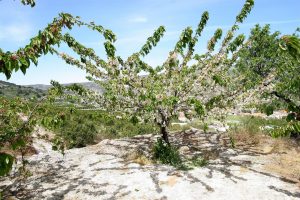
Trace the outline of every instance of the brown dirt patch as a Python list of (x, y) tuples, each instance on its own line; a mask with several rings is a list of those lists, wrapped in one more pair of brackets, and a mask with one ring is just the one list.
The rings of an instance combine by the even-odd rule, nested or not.
[(129, 154), (127, 154), (124, 158), (125, 162), (131, 162), (139, 164), (143, 166), (144, 165), (148, 165), (153, 164), (153, 161), (152, 160), (148, 158), (140, 152), (138, 151), (134, 151), (136, 152), (133, 152)]
[(164, 184), (169, 186), (172, 187), (177, 183), (178, 179), (178, 177), (174, 176), (169, 177), (166, 181), (160, 181), (160, 185), (164, 185)]
[(296, 142), (292, 140), (282, 139), (269, 139), (267, 142), (265, 139), (265, 144), (260, 146), (262, 147), (264, 151), (269, 153), (268, 158), (268, 163), (264, 166), (267, 171), (273, 172), (279, 175), (293, 180), (298, 183), (299, 187), (300, 185), (300, 146), (295, 143)]
[(294, 150), (293, 151), (289, 151), (285, 154), (275, 154), (269, 155), (269, 163), (265, 165), (265, 169), (270, 172), (273, 172), (284, 177), (291, 179), (298, 183), (299, 187), (300, 185), (300, 153)]
[(255, 145), (259, 144), (260, 140), (261, 140), (261, 136), (260, 136), (257, 134), (253, 134), (246, 132), (240, 132), (238, 133), (233, 135), (234, 139), (235, 139), (236, 143), (237, 146), (244, 145)]
[[(21, 155), (21, 151), (19, 150), (12, 150), (9, 145), (5, 145), (3, 148), (2, 147), (0, 152), (3, 153), (10, 154), (15, 156), (19, 156)], [(34, 155), (38, 153), (36, 149), (31, 145), (29, 145), (24, 149), (22, 150), (26, 153), (23, 155), (27, 156), (31, 156)]]
[(295, 140), (289, 139), (275, 139), (265, 135), (259, 134), (255, 135), (252, 139), (250, 134), (245, 134), (245, 137), (240, 134), (236, 134), (238, 135), (234, 137), (237, 141), (237, 148), (241, 148), (245, 150), (250, 150), (253, 152), (260, 154), (265, 155), (263, 158), (265, 162), (264, 169), (268, 172), (270, 172), (291, 180), (298, 182), (300, 188), (300, 147)]

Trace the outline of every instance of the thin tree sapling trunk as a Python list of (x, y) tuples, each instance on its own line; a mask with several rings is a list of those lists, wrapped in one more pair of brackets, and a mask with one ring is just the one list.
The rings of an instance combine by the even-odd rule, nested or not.
[(167, 127), (165, 126), (161, 126), (160, 129), (161, 135), (163, 140), (169, 145), (170, 145), (168, 134)]

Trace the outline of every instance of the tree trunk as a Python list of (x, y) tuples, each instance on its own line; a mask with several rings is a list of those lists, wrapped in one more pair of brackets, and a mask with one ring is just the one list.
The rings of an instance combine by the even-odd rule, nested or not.
[(170, 144), (170, 142), (169, 141), (167, 127), (169, 126), (170, 118), (166, 116), (166, 112), (165, 112), (161, 109), (158, 110), (158, 111), (160, 115), (161, 119), (159, 121), (155, 119), (155, 120), (157, 123), (157, 125), (159, 125), (162, 138), (169, 146)]
[(167, 130), (167, 127), (163, 126), (160, 127), (160, 129), (162, 138), (169, 146), (170, 144)]
[(296, 112), (296, 117), (295, 117), (297, 121), (300, 121), (300, 112)]

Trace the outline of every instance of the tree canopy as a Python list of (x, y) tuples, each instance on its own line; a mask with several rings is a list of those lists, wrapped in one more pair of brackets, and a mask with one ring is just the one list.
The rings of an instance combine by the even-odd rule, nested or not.
[[(239, 24), (244, 21), (254, 4), (254, 0), (247, 0), (243, 8), (236, 18), (235, 22), (231, 28), (225, 35), (218, 50), (215, 48), (219, 40), (221, 40), (223, 31), (221, 29), (217, 29), (207, 45), (207, 53), (201, 55), (195, 54), (195, 46), (204, 29), (209, 18), (208, 12), (204, 12), (195, 31), (190, 27), (184, 29), (177, 43), (163, 64), (159, 66), (151, 66), (143, 61), (143, 57), (149, 54), (152, 48), (156, 46), (164, 34), (165, 30), (163, 26), (154, 31), (153, 35), (148, 38), (146, 42), (138, 52), (134, 53), (125, 60), (116, 55), (115, 48), (112, 43), (105, 43), (105, 47), (107, 55), (107, 62), (98, 57), (92, 49), (85, 47), (68, 34), (63, 35), (68, 44), (80, 57), (80, 59), (73, 58), (65, 53), (60, 53), (54, 49), (50, 49), (70, 64), (86, 70), (89, 75), (88, 79), (97, 83), (103, 87), (105, 91), (103, 95), (94, 96), (89, 93), (89, 98), (95, 103), (111, 112), (121, 113), (125, 116), (130, 117), (134, 123), (153, 120), (160, 126), (163, 138), (168, 144), (167, 130), (172, 118), (176, 117), (179, 111), (184, 112), (192, 116), (205, 117), (211, 114), (221, 115), (225, 112), (229, 105), (240, 92), (233, 91), (230, 85), (237, 80), (228, 74), (231, 63), (235, 62), (236, 58), (235, 54), (244, 40), (245, 36), (241, 35), (234, 37), (235, 32), (239, 29)], [(232, 57), (228, 56), (231, 53)]]
[(296, 134), (296, 135), (300, 133), (300, 66), (299, 52), (300, 48), (300, 40), (297, 34), (298, 28), (294, 35), (283, 35), (279, 32), (271, 33), (269, 24), (263, 27), (256, 25), (252, 30), (247, 42), (248, 44), (239, 51), (238, 60), (234, 67), (237, 71), (236, 75), (245, 77), (242, 81), (250, 88), (256, 85), (257, 81), (269, 76), (268, 86), (257, 92), (256, 101), (250, 101), (268, 114), (272, 114), (275, 109), (284, 109), (289, 113), (287, 119), (290, 123), (285, 127), (280, 127), (278, 131), (277, 135)]

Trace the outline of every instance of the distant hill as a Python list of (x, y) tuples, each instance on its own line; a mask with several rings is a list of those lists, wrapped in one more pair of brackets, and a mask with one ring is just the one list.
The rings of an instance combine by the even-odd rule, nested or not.
[(51, 86), (51, 85), (37, 84), (33, 84), (35, 85), (24, 85), (25, 87), (29, 87), (39, 89), (44, 91), (48, 90)]
[(15, 84), (3, 81), (0, 80), (0, 87), (5, 86), (14, 86)]
[[(30, 98), (34, 97), (39, 98), (45, 95), (47, 91), (50, 87), (53, 87), (50, 85), (39, 84), (29, 85), (18, 85), (4, 81), (0, 81), (0, 96), (3, 96), (11, 98), (14, 97)], [(87, 89), (93, 90), (97, 92), (102, 94), (103, 90), (100, 86), (95, 83), (91, 82), (85, 82), (83, 83), (76, 83), (81, 85)], [(62, 84), (65, 85), (70, 85), (75, 83), (70, 83), (68, 84)]]
[[(103, 89), (101, 88), (100, 87), (100, 86), (93, 82), (84, 82), (82, 83), (75, 83), (80, 85), (81, 85), (85, 88), (91, 90), (101, 93), (103, 93)], [(47, 90), (51, 87), (53, 86), (49, 85), (39, 84), (35, 84), (33, 85), (26, 85), (26, 87), (29, 87), (38, 89), (46, 91)], [(74, 84), (76, 84), (74, 83), (69, 83), (67, 84), (61, 84), (65, 86), (69, 85)]]
[(46, 93), (46, 91), (41, 89), (24, 86), (18, 85), (0, 80), (0, 96), (4, 96), (10, 98), (17, 97), (28, 98), (32, 98), (34, 97), (39, 98), (45, 95)]

